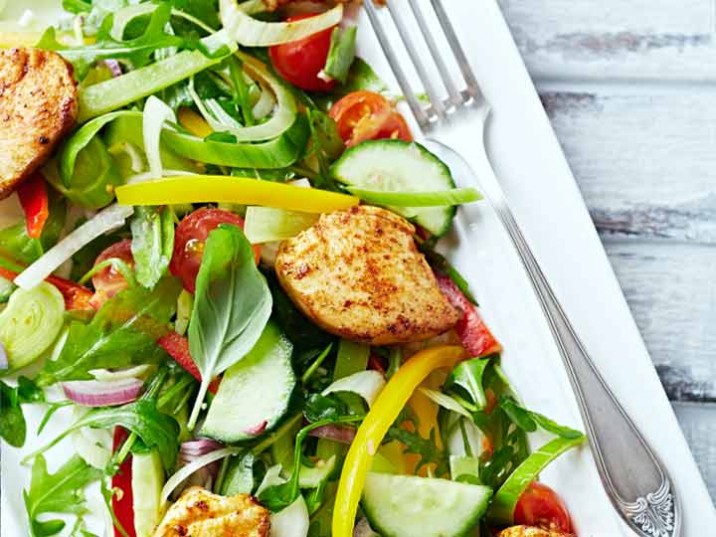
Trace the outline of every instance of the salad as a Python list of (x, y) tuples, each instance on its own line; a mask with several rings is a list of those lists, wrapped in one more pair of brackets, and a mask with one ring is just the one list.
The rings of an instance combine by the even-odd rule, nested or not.
[[(475, 188), (457, 188), (448, 166), (414, 139), (388, 88), (356, 52), (356, 6), (270, 0), (63, 0), (67, 17), (37, 37), (19, 29), (0, 40), (0, 135), (0, 261), (0, 433), (5, 449), (24, 448), (28, 479), (22, 494), (29, 536), (187, 536), (440, 536), (483, 535), (553, 537), (575, 534), (570, 515), (558, 494), (538, 480), (542, 470), (561, 454), (585, 442), (584, 435), (524, 406), (500, 366), (501, 345), (485, 323), (467, 282), (439, 251), (460, 205), (481, 200)], [(105, 529), (87, 523), (93, 493), (104, 500)], [(71, 416), (71, 425), (45, 444), (37, 436), (61, 416)], [(44, 409), (39, 425), (25, 416), (30, 406)], [(539, 429), (547, 440), (531, 450), (529, 435)], [(48, 469), (49, 456), (64, 463)]]

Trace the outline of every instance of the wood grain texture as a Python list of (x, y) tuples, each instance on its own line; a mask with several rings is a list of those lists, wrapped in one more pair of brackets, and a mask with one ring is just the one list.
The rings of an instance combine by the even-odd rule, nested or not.
[(716, 443), (714, 439), (716, 435), (716, 404), (673, 403), (673, 406), (677, 417), (710, 492), (712, 498), (716, 498)]
[(690, 81), (701, 83), (716, 81), (716, 60), (712, 48), (714, 33), (714, 3), (710, 0), (498, 0), (532, 75), (542, 79), (618, 80), (622, 81), (649, 80), (659, 84)]
[(716, 499), (716, 277), (716, 25), (716, 0), (498, 0), (531, 74), (593, 218), (625, 294), (710, 491)]

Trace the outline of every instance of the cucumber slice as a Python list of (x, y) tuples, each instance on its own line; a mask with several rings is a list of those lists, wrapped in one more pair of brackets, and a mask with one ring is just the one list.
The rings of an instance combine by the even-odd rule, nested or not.
[(161, 493), (164, 482), (164, 472), (162, 462), (157, 450), (152, 450), (145, 454), (132, 454), (132, 484), (134, 519), (134, 524), (137, 537), (151, 537), (162, 516)]
[[(389, 192), (409, 192), (442, 191), (454, 188), (455, 184), (450, 171), (446, 164), (420, 144), (398, 140), (367, 141), (347, 150), (339, 160), (334, 163), (331, 170), (333, 177), (344, 184), (365, 189), (378, 190)], [(444, 206), (442, 207), (389, 207), (395, 212), (414, 221), (436, 236), (442, 236), (447, 232), (456, 213), (456, 206)]]
[(42, 282), (30, 290), (20, 288), (14, 291), (10, 298), (7, 306), (0, 314), (0, 342), (7, 352), (10, 369), (19, 369), (30, 363), (39, 357), (51, 346), (63, 327), (65, 306), (61, 293), (53, 285)]
[(251, 439), (273, 428), (286, 412), (296, 383), (295, 375), (291, 365), (292, 345), (275, 324), (269, 322), (255, 346), (242, 360), (228, 369), (224, 375), (217, 393), (210, 406), (201, 434), (210, 438), (229, 443)]
[(486, 511), (492, 494), (492, 489), (485, 486), (467, 484), (441, 479), (379, 473), (369, 473), (364, 486), (362, 507), (372, 527), (384, 537), (458, 537), (466, 534), (475, 526)]

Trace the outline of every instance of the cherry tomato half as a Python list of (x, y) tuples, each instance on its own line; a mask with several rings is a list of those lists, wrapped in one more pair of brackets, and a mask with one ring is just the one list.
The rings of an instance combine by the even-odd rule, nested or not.
[[(325, 66), (330, 47), (332, 30), (334, 26), (302, 39), (287, 43), (271, 46), (268, 51), (274, 68), (285, 80), (302, 89), (310, 91), (330, 91), (335, 85), (335, 81), (325, 81), (317, 76)], [(303, 14), (287, 18), (287, 23), (315, 16), (311, 14)]]
[[(99, 309), (105, 302), (129, 286), (122, 273), (113, 266), (109, 266), (97, 272), (92, 278), (92, 282), (95, 290), (95, 292), (89, 303), (96, 309)], [(125, 239), (109, 246), (95, 259), (95, 266), (109, 259), (117, 259), (124, 262), (131, 267), (135, 266), (131, 248), (131, 240)]]
[(365, 140), (386, 139), (392, 138), (411, 141), (412, 137), (407, 124), (403, 117), (386, 98), (379, 94), (370, 91), (360, 90), (348, 94), (335, 103), (328, 114), (336, 121), (339, 134), (349, 148)]
[[(193, 212), (184, 218), (176, 228), (174, 248), (172, 257), (169, 267), (171, 273), (181, 279), (184, 288), (194, 294), (196, 279), (202, 260), (204, 244), (210, 232), (223, 223), (235, 225), (243, 229), (244, 222), (242, 218), (235, 214), (226, 210), (210, 208), (202, 208)], [(259, 246), (254, 246), (255, 257), (258, 264), (260, 252)]]
[(515, 524), (532, 526), (568, 534), (574, 533), (570, 515), (564, 503), (553, 489), (534, 480), (522, 494), (515, 508), (514, 519)]

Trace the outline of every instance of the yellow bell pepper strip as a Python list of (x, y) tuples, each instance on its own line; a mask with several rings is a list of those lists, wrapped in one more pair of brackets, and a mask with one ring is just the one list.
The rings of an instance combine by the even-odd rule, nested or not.
[(420, 351), (403, 364), (388, 382), (381, 392), (360, 426), (347, 454), (340, 478), (333, 512), (332, 533), (333, 537), (352, 537), (354, 522), (367, 473), (371, 467), (373, 458), (386, 434), (417, 387), (433, 370), (451, 367), (466, 357), (464, 349), (458, 346), (437, 346)]
[(186, 129), (191, 134), (200, 138), (204, 138), (214, 132), (210, 125), (198, 114), (189, 108), (185, 107), (181, 107), (178, 112), (178, 118), (180, 125)]
[(348, 195), (318, 189), (304, 188), (287, 184), (240, 177), (204, 175), (189, 175), (169, 177), (120, 186), (116, 190), (117, 201), (121, 205), (152, 205), (217, 202), (264, 206), (309, 213), (323, 213), (346, 209), (359, 204), (359, 198)]

